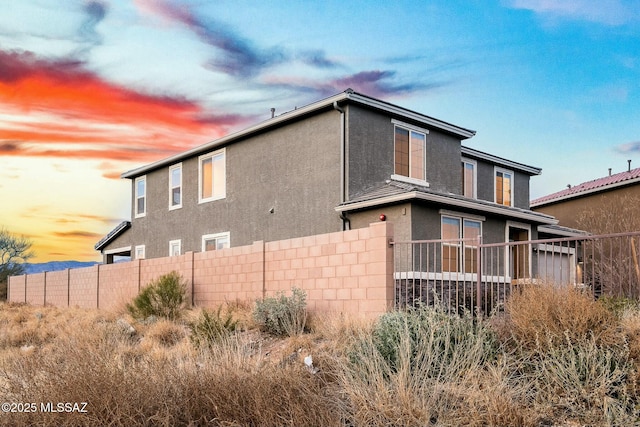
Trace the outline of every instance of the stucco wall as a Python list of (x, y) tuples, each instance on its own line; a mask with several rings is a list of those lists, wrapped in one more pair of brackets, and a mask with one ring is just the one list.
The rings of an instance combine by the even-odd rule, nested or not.
[[(621, 187), (604, 192), (589, 195), (539, 207), (532, 208), (532, 210), (554, 216), (559, 221), (559, 225), (579, 229), (583, 229), (584, 225), (580, 221), (580, 217), (586, 212), (597, 210), (607, 210), (608, 215), (613, 218), (617, 209), (620, 213), (622, 210), (617, 207), (630, 202), (629, 198), (635, 201), (640, 197), (640, 185), (636, 185)], [(602, 225), (604, 226), (599, 230), (584, 230), (590, 232), (607, 233), (633, 231), (637, 231), (637, 220), (631, 218), (627, 221), (617, 221), (614, 223), (607, 223), (607, 219), (603, 218)]]
[[(348, 174), (348, 195), (354, 196), (380, 185), (390, 178), (394, 171), (394, 124), (390, 116), (360, 107), (350, 105), (348, 109), (347, 131), (348, 139), (347, 159), (349, 167)], [(419, 123), (406, 123), (418, 126), (428, 131), (426, 142), (426, 179), (433, 190), (461, 194), (461, 175), (460, 170), (461, 156), (460, 139), (443, 133)]]
[[(226, 146), (226, 195), (224, 199), (203, 203), (198, 203), (198, 155), (182, 161), (182, 209), (169, 210), (169, 169), (172, 165), (147, 173), (147, 214), (137, 219), (132, 211), (132, 227), (120, 238), (108, 245), (107, 249), (128, 246), (145, 245), (146, 258), (169, 256), (169, 241), (181, 239), (182, 253), (190, 251), (201, 252), (202, 235), (230, 232), (231, 246), (247, 245), (259, 240), (270, 241), (342, 230), (342, 222), (333, 208), (340, 203), (340, 113), (330, 110)], [(132, 202), (135, 195), (132, 190)], [(213, 149), (203, 154), (218, 150)]]

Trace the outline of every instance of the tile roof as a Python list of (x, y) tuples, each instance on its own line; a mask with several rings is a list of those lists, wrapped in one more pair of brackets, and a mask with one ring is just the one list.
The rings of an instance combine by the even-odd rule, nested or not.
[(576, 185), (555, 193), (550, 194), (530, 201), (532, 207), (540, 206), (558, 201), (582, 196), (588, 194), (624, 185), (628, 185), (636, 182), (640, 182), (640, 168), (636, 168), (631, 170), (615, 174)]

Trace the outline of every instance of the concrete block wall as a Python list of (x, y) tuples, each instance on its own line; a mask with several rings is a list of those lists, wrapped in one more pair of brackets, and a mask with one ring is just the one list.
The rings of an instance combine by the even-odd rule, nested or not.
[(365, 228), (270, 242), (257, 241), (250, 245), (200, 253), (189, 252), (181, 256), (158, 258), (47, 273), (11, 277), (9, 281), (9, 301), (26, 302), (36, 305), (47, 304), (93, 308), (119, 309), (134, 298), (142, 287), (162, 275), (176, 270), (182, 276), (188, 288), (188, 300), (198, 306), (215, 308), (221, 303), (233, 301), (252, 301), (281, 292), (289, 293), (293, 286), (306, 291), (309, 311), (319, 312), (337, 312), (375, 316), (392, 308), (393, 294), (393, 251), (389, 243), (393, 236), (393, 225), (386, 222), (379, 222)]
[(68, 306), (77, 306), (81, 308), (95, 308), (99, 307), (98, 288), (98, 281), (99, 277), (98, 272), (100, 265), (70, 270), (69, 280), (68, 284), (70, 297)]
[(239, 301), (252, 301), (262, 297), (264, 282), (263, 278), (264, 252), (264, 244), (261, 240), (250, 245), (230, 248), (223, 250), (195, 253), (193, 274), (194, 292), (195, 297), (194, 302), (196, 306), (215, 307), (224, 302)]

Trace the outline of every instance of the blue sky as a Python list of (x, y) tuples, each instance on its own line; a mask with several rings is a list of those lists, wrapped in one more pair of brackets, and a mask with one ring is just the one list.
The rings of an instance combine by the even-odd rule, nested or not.
[(0, 226), (33, 238), (39, 261), (59, 259), (99, 259), (92, 245), (119, 221), (130, 218), (129, 182), (118, 178), (121, 172), (206, 142), (270, 117), (270, 107), (283, 112), (350, 88), (478, 132), (464, 145), (544, 169), (542, 175), (531, 179), (531, 194), (534, 198), (613, 172), (626, 171), (628, 158), (640, 168), (640, 1), (539, 0), (465, 1), (265, 1), (143, 0), (121, 1), (95, 0), (25, 0), (4, 3), (0, 17), (0, 195)]

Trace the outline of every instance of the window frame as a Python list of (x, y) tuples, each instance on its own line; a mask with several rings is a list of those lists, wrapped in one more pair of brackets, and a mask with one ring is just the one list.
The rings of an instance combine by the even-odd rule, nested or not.
[(228, 243), (228, 245), (226, 248), (222, 248), (218, 249), (217, 246), (217, 241), (216, 244), (216, 249), (213, 250), (217, 250), (224, 249), (231, 247), (230, 232), (226, 232), (216, 233), (203, 235), (202, 237), (201, 244), (202, 242), (201, 251), (203, 252), (207, 252), (206, 247), (206, 242), (209, 240), (216, 240), (220, 238), (226, 238)]
[[(477, 199), (478, 180), (477, 179), (477, 162), (478, 161), (466, 158), (461, 158), (462, 166), (462, 196)], [(469, 164), (473, 166), (473, 174), (472, 178), (473, 182), (473, 186), (472, 195), (468, 196), (466, 193), (465, 168), (465, 164)]]
[[(472, 216), (459, 216), (446, 213), (441, 213), (441, 238), (442, 242), (441, 263), (441, 271), (445, 273), (474, 274), (478, 274), (477, 263), (476, 259), (476, 268), (471, 271), (466, 271), (467, 261), (467, 249), (477, 249), (477, 245), (473, 242), (469, 242), (465, 241), (465, 222), (475, 223), (479, 225), (479, 236), (482, 237), (483, 221), (482, 217)], [(458, 226), (458, 237), (455, 239), (444, 239), (444, 225), (445, 219), (453, 220), (457, 222)], [(445, 247), (452, 249), (455, 248), (456, 270), (445, 270)], [(444, 240), (450, 240), (447, 242)]]
[[(393, 119), (390, 121), (394, 124), (393, 133), (393, 173), (391, 177), (392, 179), (414, 183), (428, 187), (429, 185), (426, 179), (427, 177), (427, 135), (429, 134), (429, 130)], [(396, 169), (396, 159), (396, 133), (398, 128), (408, 131), (408, 175), (399, 174)], [(423, 164), (422, 172), (423, 178), (418, 178), (411, 176), (412, 172), (412, 164), (413, 162), (411, 152), (411, 138), (412, 132), (419, 134), (424, 138), (422, 165)]]
[(146, 246), (144, 245), (136, 245), (134, 251), (134, 258), (135, 260), (142, 259), (146, 259)]
[[(515, 192), (515, 185), (514, 187), (515, 179), (515, 175), (513, 171), (508, 169), (501, 168), (496, 166), (494, 169), (493, 177), (494, 191), (493, 190), (494, 198), (494, 203), (504, 206), (512, 207), (514, 206)], [(497, 175), (498, 173), (510, 175), (510, 197), (509, 204), (504, 204), (504, 184), (503, 186), (502, 197), (503, 201), (502, 203), (498, 202), (497, 194), (498, 190), (497, 180), (498, 176)]]
[[(147, 184), (146, 175), (138, 177), (134, 180), (134, 217), (137, 218), (145, 217), (147, 212)], [(142, 182), (144, 186), (144, 195), (140, 196), (138, 187), (140, 182)], [(139, 199), (143, 199), (143, 210), (141, 213), (139, 210)]]
[[(226, 198), (226, 147), (221, 149), (205, 154), (198, 157), (198, 197), (199, 203), (205, 203)], [(222, 188), (222, 192), (219, 194), (214, 194), (214, 188), (215, 182), (213, 178), (215, 174), (213, 166), (213, 158), (222, 155), (223, 159), (224, 168)], [(212, 159), (212, 170), (211, 174), (212, 184), (211, 182), (212, 194), (210, 197), (203, 197), (203, 190), (204, 186), (203, 177), (203, 162), (208, 159)]]
[[(182, 162), (177, 164), (173, 165), (169, 168), (168, 182), (169, 192), (169, 210), (173, 210), (182, 208), (183, 202), (183, 185)], [(179, 203), (173, 204), (174, 201), (173, 196), (173, 191), (175, 188), (179, 188)], [(179, 171), (179, 185), (173, 185), (173, 171)]]
[[(169, 255), (170, 257), (174, 256), (178, 256), (182, 255), (181, 239), (175, 239), (177, 240), (173, 240), (169, 241)], [(174, 254), (173, 251), (174, 246), (177, 246), (178, 250), (178, 254)]]

